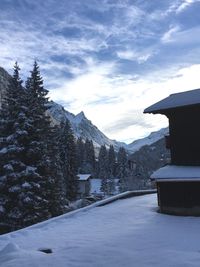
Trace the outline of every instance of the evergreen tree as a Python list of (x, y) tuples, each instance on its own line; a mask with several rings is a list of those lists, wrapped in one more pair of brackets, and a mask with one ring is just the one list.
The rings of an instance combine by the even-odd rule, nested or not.
[(55, 127), (53, 132), (54, 134), (52, 137), (52, 146), (50, 152), (49, 150), (50, 155), (53, 159), (52, 163), (52, 172), (51, 174), (53, 178), (52, 181), (52, 186), (51, 190), (52, 192), (51, 196), (50, 209), (52, 216), (57, 216), (62, 214), (69, 210), (68, 201), (66, 197), (66, 182), (64, 173), (63, 166), (61, 159), (62, 147), (63, 149), (61, 142), (61, 137), (62, 131), (61, 133), (60, 127)]
[(117, 172), (117, 176), (119, 179), (119, 186), (120, 192), (123, 192), (128, 190), (128, 174), (127, 159), (127, 155), (126, 150), (122, 147), (121, 146), (118, 152), (117, 159), (118, 163)]
[(27, 103), (29, 108), (27, 112), (28, 121), (27, 125), (28, 129), (28, 138), (25, 149), (24, 160), (28, 166), (26, 171), (26, 175), (23, 200), (24, 206), (24, 224), (29, 225), (47, 219), (53, 215), (50, 213), (52, 189), (52, 184), (54, 184), (53, 167), (53, 160), (51, 151), (52, 145), (52, 138), (53, 130), (50, 124), (50, 120), (46, 113), (47, 108), (46, 105), (48, 101), (47, 97), (48, 91), (43, 86), (43, 80), (41, 76), (37, 62), (35, 62), (31, 74), (26, 83)]
[(115, 179), (114, 181), (115, 173), (116, 161), (116, 157), (113, 145), (110, 145), (108, 152), (108, 190), (109, 194), (113, 194), (115, 191)]
[(66, 195), (67, 199), (72, 200), (76, 199), (78, 190), (77, 173), (77, 163), (76, 146), (74, 137), (71, 128), (70, 124), (68, 120), (65, 120), (67, 121), (61, 123), (61, 127), (60, 131), (61, 131), (59, 142), (60, 142), (60, 155), (61, 165), (65, 183), (66, 189)]
[(116, 161), (116, 156), (113, 145), (110, 145), (108, 152), (108, 158), (109, 172), (109, 176), (111, 177), (115, 177)]
[(59, 146), (58, 131), (51, 126), (49, 117), (46, 114), (48, 100), (46, 96), (48, 92), (43, 86), (43, 81), (40, 75), (39, 67), (35, 61), (31, 75), (27, 80), (25, 90), (22, 86), (22, 82), (19, 76), (19, 66), (15, 63), (13, 78), (9, 88), (1, 106), (0, 119), (0, 188), (1, 192), (0, 197), (0, 233), (6, 232), (24, 227), (63, 213), (66, 209), (66, 199), (67, 189), (70, 193), (70, 198), (75, 198), (76, 185), (71, 183), (75, 176), (76, 168), (74, 164), (75, 160), (75, 146), (73, 137), (70, 131), (68, 131), (68, 159), (67, 172), (68, 172), (67, 187), (63, 175), (63, 166), (61, 166)]
[(19, 76), (20, 69), (16, 61), (14, 68), (14, 72), (12, 81), (3, 100), (2, 107), (0, 114), (0, 188), (1, 192), (0, 199), (0, 224), (1, 232), (5, 232), (18, 229), (23, 226), (23, 220), (24, 216), (23, 209), (23, 201), (22, 203), (23, 196), (24, 178), (26, 175), (26, 171), (27, 167), (24, 158), (25, 147), (28, 135), (27, 128), (27, 119), (26, 114), (27, 110), (26, 101), (26, 94), (22, 87), (22, 81)]
[(84, 173), (85, 156), (85, 145), (81, 137), (80, 136), (77, 140), (76, 147), (77, 161), (78, 173)]
[(104, 144), (100, 149), (98, 161), (99, 167), (99, 177), (102, 181), (101, 182), (101, 191), (105, 193), (106, 194), (108, 194), (108, 153), (106, 148)]
[(87, 139), (86, 138), (85, 145), (85, 151), (84, 168), (84, 172), (87, 173), (94, 174), (95, 166), (95, 154), (94, 149), (93, 142)]

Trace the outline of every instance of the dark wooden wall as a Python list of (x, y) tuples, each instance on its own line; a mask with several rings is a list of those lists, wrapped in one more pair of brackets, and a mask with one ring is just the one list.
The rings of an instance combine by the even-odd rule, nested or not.
[(175, 182), (169, 181), (171, 182), (157, 182), (158, 192), (158, 197), (159, 205), (162, 211), (162, 207), (168, 207), (187, 208), (200, 207), (200, 181), (194, 181), (190, 182), (190, 181), (186, 182), (186, 181)]
[(200, 165), (200, 106), (192, 106), (188, 107), (184, 107), (172, 110), (171, 110), (166, 114), (169, 120), (170, 145), (171, 157), (171, 163), (177, 165), (194, 165), (192, 166)]

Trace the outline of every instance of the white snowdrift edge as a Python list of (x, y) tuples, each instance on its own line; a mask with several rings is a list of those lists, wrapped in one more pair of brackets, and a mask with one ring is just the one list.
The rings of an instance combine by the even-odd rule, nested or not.
[[(158, 192), (155, 190), (136, 190), (132, 191), (127, 191), (111, 197), (96, 202), (92, 204), (82, 208), (72, 211), (67, 213), (47, 220), (18, 230), (12, 233), (18, 233), (16, 232), (24, 231), (24, 229), (34, 229), (44, 227), (53, 222), (55, 222), (61, 219), (65, 219), (72, 216), (76, 215), (77, 213), (84, 212), (93, 208), (103, 206), (105, 205), (113, 202), (120, 199), (123, 199), (131, 197), (139, 196), (147, 194), (152, 194)], [(2, 236), (9, 234), (11, 234), (11, 232), (1, 235)]]

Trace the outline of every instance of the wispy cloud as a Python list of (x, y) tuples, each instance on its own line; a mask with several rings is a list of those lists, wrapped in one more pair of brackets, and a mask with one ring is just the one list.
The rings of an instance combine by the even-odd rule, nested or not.
[(188, 29), (182, 30), (181, 29), (179, 26), (175, 25), (176, 26), (171, 26), (169, 30), (166, 32), (164, 34), (161, 39), (162, 42), (165, 43), (174, 43), (184, 45), (200, 44), (199, 33), (200, 35), (200, 26), (194, 27)]
[(166, 32), (164, 34), (161, 39), (162, 42), (164, 43), (168, 43), (173, 41), (174, 40), (174, 36), (176, 36), (176, 34), (179, 30), (180, 32), (180, 27), (177, 25), (173, 26), (170, 26), (170, 29)]
[(117, 51), (117, 56), (122, 59), (137, 61), (139, 64), (142, 63), (143, 63), (149, 59), (154, 53), (153, 49), (151, 52), (149, 48), (148, 50), (150, 51), (135, 51), (130, 49), (131, 50), (125, 50)]
[(186, 8), (192, 5), (192, 4), (200, 2), (199, 0), (183, 0), (181, 4), (177, 7), (176, 12), (177, 13), (183, 12)]
[(99, 0), (73, 1), (57, 0), (36, 1), (22, 0), (14, 1), (0, 0), (0, 65), (10, 71), (15, 60), (19, 62), (24, 78), (29, 74), (34, 59), (38, 60), (41, 66), (41, 72), (45, 79), (45, 84), (50, 91), (50, 95), (52, 99), (61, 103), (72, 112), (77, 113), (83, 110), (89, 118), (101, 129), (113, 139), (126, 140), (141, 137), (149, 132), (166, 124), (166, 120), (161, 118), (142, 114), (142, 110), (147, 106), (176, 91), (199, 87), (198, 73), (200, 60), (199, 38), (200, 30), (198, 18), (200, 9), (196, 3), (196, 9), (189, 8), (200, 0), (171, 0), (161, 1)]

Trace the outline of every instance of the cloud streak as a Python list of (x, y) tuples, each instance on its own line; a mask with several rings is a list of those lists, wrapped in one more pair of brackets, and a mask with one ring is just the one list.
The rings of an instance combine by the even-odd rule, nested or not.
[(200, 59), (199, 38), (200, 31), (198, 18), (200, 10), (197, 0), (169, 0), (156, 2), (152, 1), (108, 0), (64, 1), (48, 0), (40, 2), (24, 0), (12, 1), (0, 0), (0, 25), (1, 29), (0, 36), (0, 65), (10, 71), (14, 62), (19, 62), (24, 78), (28, 75), (34, 59), (39, 61), (46, 85), (49, 90), (52, 99), (61, 103), (71, 112), (78, 113), (83, 110), (89, 119), (112, 138), (120, 140), (131, 140), (142, 137), (150, 132), (165, 126), (167, 122), (161, 118), (142, 114), (142, 110), (147, 106), (174, 92), (199, 87), (198, 75)]

